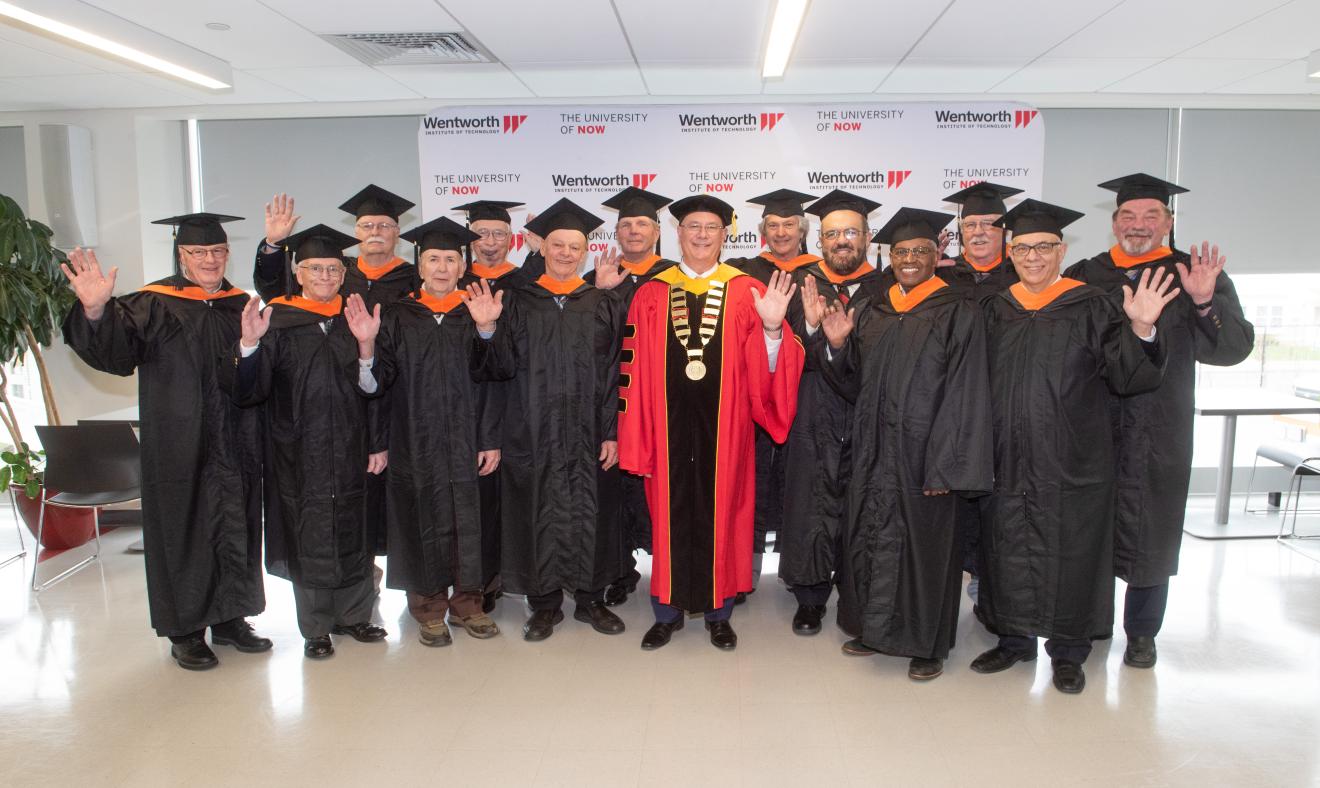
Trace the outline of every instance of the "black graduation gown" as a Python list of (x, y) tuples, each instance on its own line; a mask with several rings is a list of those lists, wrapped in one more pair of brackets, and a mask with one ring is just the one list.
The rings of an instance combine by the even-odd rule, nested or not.
[[(622, 527), (625, 541), (625, 575), (635, 572), (635, 562), (629, 562), (627, 554), (638, 548), (651, 552), (652, 525), (645, 494), (644, 479), (634, 474), (621, 471), (620, 486)], [(626, 315), (638, 288), (655, 275), (678, 264), (672, 260), (660, 258), (649, 267), (644, 275), (629, 274), (613, 291), (622, 299), (621, 310)], [(588, 284), (595, 286), (595, 270), (587, 272), (583, 277)], [(633, 578), (625, 576), (619, 579), (630, 584)]]
[(962, 256), (954, 259), (953, 265), (936, 268), (935, 274), (952, 286), (970, 288), (976, 301), (981, 302), (996, 295), (1020, 280), (1011, 261), (1007, 258), (994, 268), (987, 272), (981, 272), (971, 266)]
[(166, 292), (146, 289), (111, 299), (101, 320), (90, 323), (77, 302), (63, 321), (63, 339), (90, 367), (123, 377), (138, 372), (144, 553), (151, 623), (159, 636), (183, 636), (231, 619), (259, 614), (265, 606), (261, 561), (261, 440), (258, 413), (238, 408), (217, 385), (216, 368), (240, 335), (240, 315), (249, 295), (223, 281), (220, 294), (207, 300), (182, 277), (171, 277), (148, 285)]
[(244, 407), (264, 403), (266, 422), (265, 460), (266, 570), (306, 588), (337, 589), (362, 581), (373, 551), (365, 522), (367, 447), (367, 400), (358, 387), (359, 368), (357, 343), (341, 314), (329, 316), (276, 302), (271, 308), (271, 325), (255, 353), (243, 359), (235, 342), (227, 366), (233, 373), (221, 377), (236, 403)]
[(502, 579), (506, 592), (538, 596), (561, 590), (597, 591), (621, 576), (624, 546), (619, 522), (618, 467), (603, 472), (599, 459), (602, 441), (616, 440), (620, 335), (624, 313), (618, 295), (582, 284), (556, 304), (556, 296), (536, 283), (505, 294), (505, 322), (516, 352), (516, 375), (505, 387), (501, 465)]
[(1136, 337), (1121, 310), (1099, 289), (1081, 284), (1037, 311), (1027, 311), (1008, 290), (984, 303), (994, 427), (995, 488), (987, 503), (980, 541), (980, 604), (997, 633), (1074, 640), (1110, 637), (1113, 618), (1113, 517), (1115, 505), (1115, 458), (1108, 410), (1113, 396), (1152, 390), (1159, 385), (1164, 361), (1162, 339), (1146, 344)]
[[(785, 473), (774, 489), (784, 513), (774, 545), (780, 554), (778, 576), (791, 586), (810, 586), (831, 582), (839, 562), (851, 453), (850, 438), (854, 416), (852, 403), (831, 386), (819, 371), (824, 356), (812, 351), (826, 343), (823, 329), (807, 334), (801, 306), (800, 290), (807, 276), (814, 279), (818, 292), (833, 302), (846, 295), (849, 307), (864, 309), (877, 273), (871, 270), (845, 283), (842, 290), (830, 281), (819, 262), (802, 267), (793, 273), (800, 289), (792, 298), (796, 305), (787, 317), (795, 336), (801, 337), (807, 356), (799, 386), (796, 415), (783, 450)], [(857, 284), (856, 290), (849, 295), (847, 286)]]
[(376, 376), (390, 403), (391, 424), (390, 473), (387, 486), (388, 565), (387, 586), (430, 596), (454, 587), (460, 591), (481, 592), (498, 568), (498, 557), (483, 552), (483, 516), (477, 469), (477, 452), (500, 448), (498, 409), (485, 407), (484, 379), (509, 377), (513, 371), (512, 347), (503, 324), (489, 342), (480, 338), (465, 306), (460, 304), (444, 314), (439, 324), (429, 306), (409, 297), (386, 309), (376, 345)]
[[(1177, 571), (1192, 460), (1196, 363), (1230, 367), (1246, 359), (1254, 345), (1254, 327), (1246, 319), (1230, 278), (1221, 272), (1216, 283), (1212, 309), (1205, 318), (1198, 315), (1190, 296), (1183, 292), (1163, 310), (1156, 329), (1169, 358), (1162, 385), (1157, 391), (1121, 398), (1111, 403), (1118, 452), (1118, 501), (1115, 528), (1115, 574), (1135, 587), (1165, 584)], [(1175, 262), (1189, 263), (1189, 256), (1177, 250), (1172, 255), (1124, 270), (1116, 266), (1108, 251), (1071, 267), (1067, 275), (1107, 291), (1121, 305), (1122, 287), (1139, 279), (1141, 272), (1149, 269), (1177, 274)]]
[[(980, 309), (967, 290), (946, 286), (933, 292), (904, 313), (895, 308), (887, 294), (860, 307), (850, 341), (826, 363), (824, 342), (816, 350), (824, 377), (856, 404), (851, 430), (852, 462), (839, 582), (839, 620), (844, 630), (859, 634), (866, 645), (889, 654), (945, 659), (954, 643), (961, 592), (961, 547), (957, 524), (958, 498), (990, 492), (993, 476), (992, 425), (984, 327)], [(948, 495), (925, 496), (923, 490), (950, 490)]]

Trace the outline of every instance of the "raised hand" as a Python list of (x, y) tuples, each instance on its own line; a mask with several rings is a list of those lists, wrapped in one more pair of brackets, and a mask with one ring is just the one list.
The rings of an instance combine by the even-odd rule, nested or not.
[(271, 309), (268, 307), (262, 311), (258, 297), (254, 296), (249, 298), (240, 317), (241, 333), (241, 344), (249, 348), (257, 346), (260, 340), (268, 331), (271, 319)]
[[(526, 243), (531, 253), (535, 253), (539, 252), (542, 244), (542, 238), (529, 230), (524, 226), (522, 232)], [(525, 220), (525, 224), (531, 222), (536, 218), (536, 214), (529, 213)]]
[(344, 317), (350, 331), (358, 341), (359, 349), (359, 357), (364, 359), (374, 357), (374, 342), (380, 327), (381, 304), (377, 304), (372, 312), (368, 312), (361, 295), (355, 293), (349, 296), (344, 308)]
[(116, 266), (111, 268), (108, 275), (103, 274), (94, 251), (76, 248), (68, 255), (68, 263), (62, 263), (61, 268), (82, 305), (87, 318), (92, 321), (99, 320), (113, 292), (118, 270)]
[(752, 293), (755, 308), (762, 321), (763, 329), (770, 334), (774, 334), (781, 329), (790, 299), (797, 289), (797, 285), (792, 282), (791, 274), (776, 270), (772, 274), (764, 296), (754, 289)]
[(611, 290), (626, 279), (627, 273), (619, 264), (620, 255), (616, 247), (610, 247), (607, 251), (596, 257), (594, 262), (595, 278), (595, 285), (598, 289)]
[(265, 242), (273, 246), (277, 245), (291, 234), (294, 226), (301, 217), (294, 214), (294, 199), (283, 193), (274, 196), (271, 202), (265, 205)]
[(826, 337), (832, 348), (837, 349), (842, 348), (855, 325), (855, 308), (847, 309), (838, 301), (827, 305), (822, 324)]
[(806, 276), (801, 291), (801, 295), (806, 325), (814, 329), (818, 327), (823, 319), (827, 302), (824, 296), (819, 294), (814, 276)]
[(485, 476), (490, 474), (497, 470), (501, 459), (501, 450), (497, 449), (479, 451), (477, 456), (478, 464), (478, 476)]
[[(1123, 308), (1131, 323), (1133, 332), (1143, 339), (1149, 337), (1164, 307), (1178, 295), (1180, 290), (1176, 288), (1170, 289), (1174, 283), (1174, 276), (1154, 269), (1147, 269), (1142, 272), (1135, 291), (1128, 285), (1123, 286), (1124, 295)], [(1151, 275), (1153, 270), (1156, 275), (1153, 279)]]
[(502, 307), (503, 291), (492, 294), (489, 284), (485, 279), (480, 280), (467, 286), (465, 302), (468, 311), (479, 331), (489, 333), (495, 331), (497, 318), (502, 314)]
[(951, 230), (946, 229), (939, 232), (937, 239), (937, 244), (940, 255), (943, 255), (954, 236)]
[(1194, 243), (1190, 249), (1190, 266), (1179, 262), (1175, 264), (1178, 272), (1182, 287), (1195, 304), (1209, 303), (1213, 297), (1217, 278), (1226, 263), (1226, 257), (1220, 257), (1218, 245), (1212, 246), (1207, 242), (1203, 242), (1200, 251)]

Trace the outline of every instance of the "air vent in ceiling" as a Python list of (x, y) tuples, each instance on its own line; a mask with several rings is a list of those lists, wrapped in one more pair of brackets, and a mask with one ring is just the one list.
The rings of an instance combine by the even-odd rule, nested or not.
[(495, 62), (490, 53), (461, 33), (449, 32), (406, 32), (402, 33), (354, 33), (325, 35), (321, 37), (366, 64), (372, 66), (397, 66)]

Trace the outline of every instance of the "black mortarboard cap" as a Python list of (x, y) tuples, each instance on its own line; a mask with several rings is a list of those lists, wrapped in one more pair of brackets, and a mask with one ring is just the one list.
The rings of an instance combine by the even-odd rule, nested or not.
[(477, 240), (480, 236), (469, 229), (446, 217), (440, 217), (410, 230), (400, 235), (403, 239), (414, 244), (418, 253), (432, 249), (460, 251), (470, 242)]
[(519, 207), (525, 203), (517, 202), (489, 200), (480, 200), (456, 206), (451, 210), (464, 211), (467, 215), (467, 223), (483, 220), (495, 220), (511, 224), (511, 217), (507, 209)]
[(658, 211), (673, 201), (669, 198), (643, 189), (629, 186), (602, 202), (602, 205), (618, 210), (618, 219), (633, 217), (644, 217), (659, 222)]
[(397, 222), (400, 215), (413, 207), (415, 203), (372, 184), (370, 184), (338, 207), (356, 217), (371, 216), (388, 216)]
[(323, 224), (318, 224), (312, 227), (291, 235), (282, 241), (280, 245), (291, 252), (292, 258), (291, 262), (295, 263), (299, 260), (318, 258), (342, 258), (344, 250), (358, 244), (358, 239)]
[(228, 239), (222, 225), (223, 223), (240, 220), (242, 217), (203, 212), (176, 216), (154, 221), (152, 224), (173, 226), (175, 243), (189, 245), (213, 245), (226, 243)]
[(946, 196), (943, 201), (961, 205), (961, 215), (971, 215), (1004, 214), (1007, 210), (1004, 199), (1022, 193), (1022, 189), (1005, 186), (985, 181)]
[(869, 199), (843, 190), (835, 189), (820, 198), (805, 208), (806, 212), (823, 218), (830, 213), (837, 210), (848, 210), (856, 212), (866, 218), (877, 209), (881, 207), (881, 203)]
[(955, 218), (952, 214), (912, 208), (904, 207), (899, 209), (889, 221), (871, 238), (871, 243), (892, 245), (904, 241), (919, 238), (928, 239), (938, 244), (939, 233)]
[(1097, 184), (1101, 188), (1117, 192), (1116, 204), (1121, 205), (1129, 200), (1146, 198), (1155, 199), (1167, 206), (1172, 196), (1188, 192), (1188, 189), (1144, 173), (1134, 174)]
[(531, 221), (526, 223), (525, 228), (541, 238), (546, 238), (552, 231), (560, 229), (568, 229), (580, 231), (585, 237), (605, 222), (604, 221), (567, 198), (562, 198), (539, 214)]
[(812, 195), (785, 188), (781, 188), (772, 192), (748, 199), (746, 202), (764, 206), (762, 216), (773, 215), (783, 217), (804, 216), (804, 204), (810, 202), (816, 198)]
[(699, 194), (680, 199), (669, 206), (670, 213), (681, 223), (688, 214), (699, 212), (708, 212), (719, 216), (725, 227), (731, 226), (734, 219), (734, 208), (726, 202), (716, 197), (709, 195)]
[(1062, 229), (1083, 217), (1083, 213), (1033, 199), (1026, 199), (1002, 216), (994, 225), (1006, 228), (1016, 236), (1032, 233), (1043, 232), (1050, 233), (1062, 237)]

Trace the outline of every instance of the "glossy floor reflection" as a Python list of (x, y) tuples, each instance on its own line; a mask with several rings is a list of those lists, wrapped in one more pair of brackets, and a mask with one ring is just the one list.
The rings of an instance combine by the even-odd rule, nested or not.
[[(1320, 783), (1320, 550), (1305, 545), (1309, 556), (1268, 541), (1210, 543), (1187, 538), (1155, 670), (1139, 672), (1121, 665), (1123, 638), (1099, 644), (1087, 665), (1088, 688), (1080, 697), (1053, 691), (1046, 658), (990, 677), (973, 674), (967, 663), (993, 642), (964, 608), (956, 651), (942, 678), (920, 686), (907, 679), (905, 659), (842, 657), (843, 634), (831, 627), (812, 639), (790, 633), (793, 599), (771, 574), (734, 619), (741, 643), (734, 653), (716, 652), (695, 620), (658, 653), (637, 648), (651, 617), (642, 599), (618, 609), (630, 629), (623, 636), (603, 637), (569, 618), (547, 642), (529, 645), (519, 638), (525, 610), (519, 600), (504, 599), (495, 617), (505, 633), (486, 642), (456, 632), (454, 646), (437, 650), (420, 646), (399, 592), (386, 593), (379, 612), (391, 635), (383, 645), (337, 639), (335, 658), (311, 664), (303, 658), (288, 584), (269, 580), (267, 613), (254, 620), (259, 632), (277, 640), (272, 654), (248, 655), (217, 647), (221, 667), (199, 675), (178, 669), (148, 627), (141, 557), (123, 551), (139, 534), (129, 528), (107, 535), (103, 562), (35, 597), (26, 592), (28, 563), (0, 568), (0, 785), (254, 785), (747, 785), (1312, 785)], [(17, 542), (6, 512), (0, 514), (0, 558)], [(68, 555), (52, 559), (43, 571), (58, 570)]]

